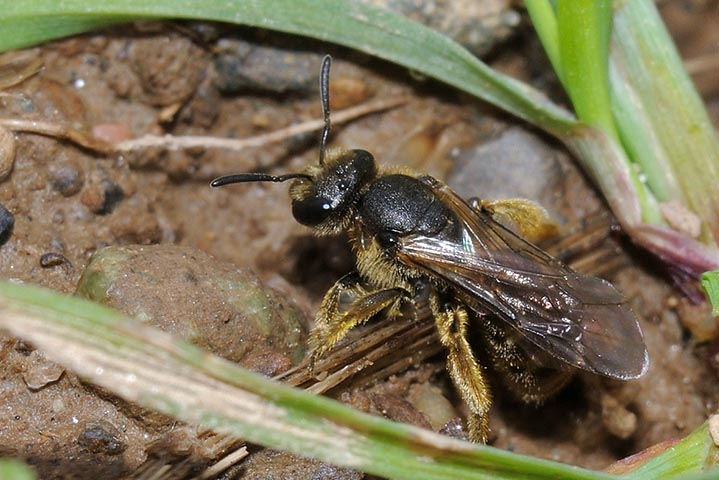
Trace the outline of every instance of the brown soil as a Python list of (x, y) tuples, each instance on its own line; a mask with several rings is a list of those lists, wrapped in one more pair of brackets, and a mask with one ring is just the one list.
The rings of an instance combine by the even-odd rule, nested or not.
[[(44, 62), (42, 72), (1, 93), (1, 117), (42, 120), (67, 125), (116, 141), (149, 133), (244, 138), (320, 117), (315, 78), (322, 55), (330, 52), (335, 60), (332, 75), (333, 109), (337, 110), (375, 98), (409, 96), (410, 102), (388, 112), (366, 116), (334, 130), (331, 146), (367, 148), (384, 166), (403, 164), (446, 180), (465, 196), (532, 198), (544, 204), (556, 219), (570, 223), (595, 215), (606, 207), (560, 146), (512, 120), (439, 84), (418, 80), (399, 68), (333, 46), (251, 30), (212, 25), (145, 24), (58, 41), (21, 54)], [(127, 271), (153, 277), (155, 291), (123, 287), (123, 299), (107, 302), (131, 314), (191, 308), (193, 321), (204, 316), (220, 321), (207, 327), (150, 320), (242, 363), (235, 342), (257, 341), (254, 333), (239, 327), (232, 337), (223, 318), (241, 318), (222, 310), (223, 299), (207, 292), (214, 271), (258, 285), (256, 278), (283, 293), (268, 304), (282, 312), (278, 318), (297, 314), (296, 333), (304, 336), (304, 312), (314, 312), (325, 291), (352, 267), (352, 256), (342, 239), (318, 239), (292, 219), (285, 186), (260, 184), (211, 189), (207, 182), (216, 176), (236, 171), (294, 172), (317, 160), (315, 133), (239, 152), (200, 148), (177, 152), (156, 150), (107, 157), (53, 138), (17, 133), (14, 168), (0, 186), (0, 202), (14, 217), (14, 227), (0, 250), (0, 277), (74, 293), (93, 254), (106, 246), (164, 246), (136, 264), (122, 264)], [(705, 307), (693, 305), (672, 288), (653, 259), (622, 241), (612, 278), (639, 316), (653, 364), (641, 380), (621, 384), (583, 374), (543, 407), (518, 404), (495, 380), (491, 443), (497, 447), (597, 469), (653, 444), (691, 432), (719, 407), (717, 365), (709, 361), (716, 330)], [(199, 466), (231, 447), (198, 451), (209, 433), (175, 425), (163, 417), (131, 406), (84, 383), (18, 339), (1, 337), (0, 453), (28, 459), (47, 477), (67, 475), (113, 478), (130, 475), (151, 458), (169, 462), (191, 455)], [(441, 355), (398, 375), (362, 388), (342, 387), (331, 392), (341, 400), (368, 412), (450, 433), (462, 412), (444, 369)], [(719, 2), (667, 2), (665, 12), (685, 55), (701, 57), (719, 42)], [(553, 93), (558, 89), (531, 36), (518, 32), (511, 46), (495, 48), (493, 65)], [(356, 473), (295, 459), (275, 452), (258, 453), (236, 474), (259, 479), (271, 467), (279, 478), (362, 478)], [(246, 364), (270, 376), (298, 361), (292, 345), (285, 350), (254, 350)], [(696, 80), (714, 118), (719, 124), (719, 95), (715, 78), (698, 66)], [(15, 59), (15, 53), (0, 57), (0, 64)]]

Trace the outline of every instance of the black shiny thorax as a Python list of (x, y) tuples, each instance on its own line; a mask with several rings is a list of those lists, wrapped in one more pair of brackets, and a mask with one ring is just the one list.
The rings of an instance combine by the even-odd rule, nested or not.
[(402, 174), (389, 174), (377, 178), (371, 182), (359, 200), (357, 212), (359, 219), (368, 232), (374, 235), (394, 235), (400, 238), (412, 234), (438, 237), (452, 237), (457, 223), (453, 212), (439, 199), (425, 181), (420, 178)]

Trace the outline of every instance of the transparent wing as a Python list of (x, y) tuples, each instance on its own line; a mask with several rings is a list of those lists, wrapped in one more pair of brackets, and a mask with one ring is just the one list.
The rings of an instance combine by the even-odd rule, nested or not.
[(602, 279), (579, 274), (494, 221), (488, 214), (476, 211), (448, 187), (439, 183), (434, 186), (436, 195), (451, 207), (460, 222), (457, 242), (419, 235), (412, 235), (401, 238), (397, 253), (400, 261), (440, 278), (455, 288), (463, 301), (476, 311), (492, 313), (528, 341), (570, 365), (614, 378), (629, 379), (641, 376), (648, 368), (648, 355), (637, 320), (614, 287)]

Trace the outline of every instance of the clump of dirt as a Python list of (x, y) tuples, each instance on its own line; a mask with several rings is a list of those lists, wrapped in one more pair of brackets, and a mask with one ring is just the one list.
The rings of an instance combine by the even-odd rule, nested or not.
[(91, 258), (77, 286), (76, 294), (114, 308), (141, 321), (148, 323), (240, 365), (268, 376), (274, 376), (299, 363), (305, 356), (308, 325), (307, 318), (280, 293), (269, 290), (248, 269), (241, 269), (214, 259), (205, 253), (189, 247), (172, 245), (107, 247), (97, 251)]
[[(317, 238), (291, 218), (285, 186), (258, 184), (212, 189), (207, 184), (212, 177), (235, 171), (295, 172), (317, 161), (315, 134), (236, 152), (202, 148), (179, 151), (151, 149), (109, 157), (45, 136), (16, 134), (14, 164), (0, 187), (0, 276), (102, 301), (271, 376), (300, 360), (306, 326), (299, 311), (315, 311), (324, 292), (354, 265), (344, 239)], [(575, 222), (604, 209), (601, 200), (561, 147), (525, 129), (512, 126), (484, 107), (432, 82), (419, 82), (401, 70), (336, 47), (248, 29), (231, 32), (219, 24), (146, 24), (54, 42), (22, 54), (41, 59), (45, 69), (3, 93), (0, 102), (3, 117), (43, 120), (76, 127), (114, 141), (154, 134), (249, 137), (322, 116), (313, 86), (323, 54), (333, 53), (332, 94), (335, 110), (375, 98), (408, 96), (412, 101), (388, 112), (366, 116), (334, 131), (332, 146), (371, 149), (381, 165), (404, 165), (449, 181), (463, 196), (530, 197), (545, 205), (558, 221)], [(717, 369), (707, 361), (715, 351), (697, 344), (686, 328), (708, 340), (717, 333), (706, 327), (702, 310), (687, 306), (651, 259), (626, 245), (610, 244), (614, 279), (640, 318), (652, 361), (648, 374), (637, 382), (614, 382), (582, 374), (556, 397), (537, 407), (518, 403), (493, 378), (492, 443), (497, 447), (599, 469), (626, 455), (672, 437), (688, 434), (718, 407)], [(21, 341), (4, 337), (1, 344), (2, 405), (0, 453), (29, 460), (44, 474), (119, 478), (137, 470), (149, 458), (194, 457), (199, 465), (227, 450), (227, 445), (198, 453), (204, 432), (171, 424), (165, 417), (134, 407), (85, 383)], [(340, 385), (331, 394), (359, 409), (461, 437), (462, 408), (445, 373), (442, 355), (370, 386)], [(509, 49), (495, 53), (494, 63), (534, 83), (547, 85), (547, 69)], [(267, 450), (253, 455), (244, 472), (289, 472), (303, 460)], [(359, 478), (359, 474), (307, 461), (301, 472)], [(245, 72), (260, 59), (268, 61), (240, 84), (229, 84), (237, 72)], [(246, 269), (254, 269), (263, 283), (284, 293), (282, 299), (268, 290)], [(228, 290), (255, 296), (229, 300)]]

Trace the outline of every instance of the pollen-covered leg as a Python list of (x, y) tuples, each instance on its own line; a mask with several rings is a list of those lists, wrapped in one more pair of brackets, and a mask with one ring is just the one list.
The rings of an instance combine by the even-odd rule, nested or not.
[(496, 221), (528, 241), (536, 243), (558, 234), (558, 225), (551, 219), (545, 208), (531, 200), (521, 199), (483, 200), (474, 197), (469, 199), (469, 203), (475, 211), (488, 213)]
[(463, 307), (453, 305), (447, 306), (439, 304), (439, 298), (430, 298), (430, 304), (433, 311), (441, 342), (448, 350), (447, 368), (451, 378), (462, 398), (468, 406), (470, 411), (467, 421), (469, 439), (474, 442), (486, 443), (489, 435), (488, 411), (491, 404), (491, 395), (481, 367), (478, 363), (467, 340), (468, 313)]
[(403, 289), (397, 288), (369, 291), (362, 285), (360, 277), (354, 272), (342, 278), (327, 292), (321, 304), (316, 317), (316, 324), (310, 339), (311, 354), (312, 362), (326, 353), (354, 327), (367, 321), (373, 316), (383, 310), (389, 308), (389, 316), (396, 316), (399, 312), (399, 307), (402, 300), (408, 297), (408, 293)]

